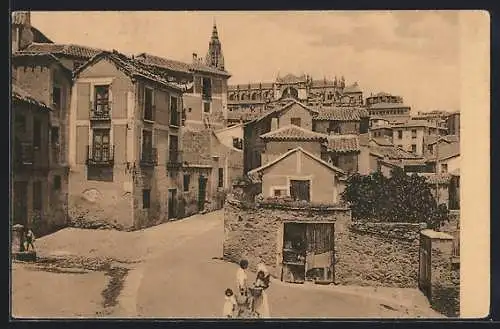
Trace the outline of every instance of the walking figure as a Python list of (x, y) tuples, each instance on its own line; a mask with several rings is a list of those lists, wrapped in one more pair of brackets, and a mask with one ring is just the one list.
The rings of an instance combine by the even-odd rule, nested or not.
[(26, 247), (25, 251), (29, 251), (30, 247), (34, 252), (35, 248), (34, 244), (35, 238), (35, 236), (33, 232), (29, 226), (28, 228), (27, 226), (25, 235)]
[(248, 283), (248, 277), (246, 271), (248, 267), (248, 261), (244, 259), (240, 261), (240, 267), (237, 271), (236, 275), (237, 287), (237, 294), (236, 299), (238, 306), (237, 317), (246, 317), (249, 312), (249, 308)]

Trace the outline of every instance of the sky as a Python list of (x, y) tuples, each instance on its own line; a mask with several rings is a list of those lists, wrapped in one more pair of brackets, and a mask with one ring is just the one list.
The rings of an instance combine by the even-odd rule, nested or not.
[(214, 20), (217, 25), (227, 70), (232, 74), (229, 84), (244, 84), (252, 82), (273, 82), (278, 75), (309, 73), (315, 79), (340, 77), (344, 75), (347, 85), (357, 81), (365, 96), (382, 91), (402, 96), (406, 104), (412, 107), (412, 112), (438, 110), (460, 110), (460, 28), (458, 11), (372, 11), (342, 12), (338, 11), (280, 12), (238, 12), (234, 11), (214, 12), (126, 12), (112, 11), (108, 12), (32, 12), (31, 23), (56, 43), (71, 43), (106, 49), (114, 49), (127, 54), (137, 54), (143, 52), (190, 63), (194, 52), (204, 57), (207, 51)]

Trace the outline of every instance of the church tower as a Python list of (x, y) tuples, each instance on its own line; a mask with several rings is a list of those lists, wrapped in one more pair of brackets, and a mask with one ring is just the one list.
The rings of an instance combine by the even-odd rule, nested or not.
[(214, 22), (211, 39), (209, 44), (209, 48), (205, 59), (206, 65), (217, 68), (217, 69), (224, 70), (224, 56), (223, 58), (221, 43), (219, 39), (218, 34), (217, 28), (215, 22)]

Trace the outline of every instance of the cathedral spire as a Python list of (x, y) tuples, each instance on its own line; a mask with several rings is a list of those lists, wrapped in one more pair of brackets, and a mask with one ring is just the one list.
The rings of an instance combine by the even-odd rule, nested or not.
[(213, 67), (217, 68), (224, 71), (224, 56), (223, 58), (221, 43), (219, 39), (217, 27), (216, 22), (214, 17), (212, 33), (207, 54), (205, 60), (206, 64)]

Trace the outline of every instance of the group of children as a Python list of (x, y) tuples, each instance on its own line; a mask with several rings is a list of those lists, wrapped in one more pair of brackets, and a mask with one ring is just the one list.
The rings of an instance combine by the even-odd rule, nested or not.
[(237, 271), (236, 277), (237, 281), (237, 294), (235, 295), (232, 289), (229, 288), (225, 290), (225, 300), (223, 310), (223, 316), (226, 318), (238, 318), (253, 317), (264, 318), (269, 317), (269, 308), (266, 290), (269, 286), (270, 282), (270, 274), (267, 270), (266, 266), (261, 262), (257, 267), (257, 275), (255, 280), (252, 285), (248, 285), (248, 277), (246, 271), (248, 267), (248, 260), (240, 260), (240, 267)]

